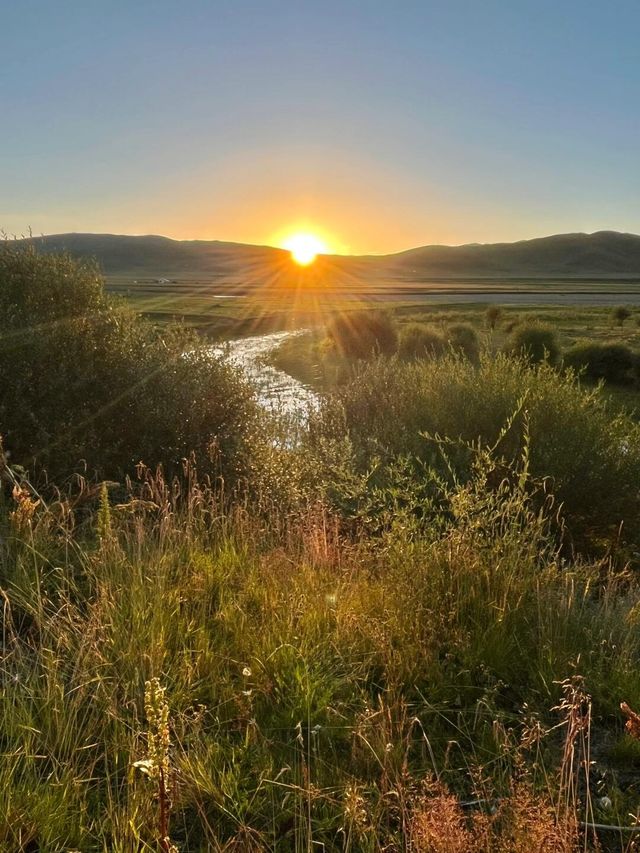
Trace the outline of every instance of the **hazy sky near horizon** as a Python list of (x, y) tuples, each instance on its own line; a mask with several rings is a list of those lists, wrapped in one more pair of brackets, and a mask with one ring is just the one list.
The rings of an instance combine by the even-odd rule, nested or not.
[(640, 0), (394, 0), (227, 0), (25, 1), (3, 5), (0, 17), (0, 227), (11, 233), (93, 231), (275, 243), (290, 231), (304, 228), (324, 235), (333, 250), (356, 252), (387, 252), (424, 244), (511, 240), (560, 232), (611, 229), (640, 232)]

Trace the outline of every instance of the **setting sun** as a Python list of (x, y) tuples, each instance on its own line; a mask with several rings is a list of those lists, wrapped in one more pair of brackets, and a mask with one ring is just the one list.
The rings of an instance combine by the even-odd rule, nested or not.
[(308, 266), (314, 262), (318, 254), (326, 253), (329, 251), (327, 245), (315, 235), (307, 233), (297, 233), (287, 238), (283, 243), (283, 247), (290, 251), (292, 259), (298, 264), (302, 266)]

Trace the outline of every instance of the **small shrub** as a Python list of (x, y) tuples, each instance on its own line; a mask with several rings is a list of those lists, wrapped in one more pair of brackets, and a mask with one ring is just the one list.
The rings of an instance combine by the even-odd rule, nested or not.
[(462, 323), (451, 325), (447, 331), (447, 336), (450, 344), (454, 351), (463, 355), (471, 361), (476, 362), (479, 357), (480, 347), (477, 333), (473, 326), (469, 324)]
[(389, 355), (395, 353), (398, 347), (398, 335), (394, 320), (387, 312), (375, 310), (362, 311), (340, 314), (331, 320), (327, 329), (328, 336), (340, 354), (347, 357), (357, 359), (366, 359), (379, 355)]
[(497, 305), (490, 305), (485, 312), (485, 316), (487, 324), (491, 330), (494, 330), (502, 316), (503, 312), (501, 307)]
[(622, 329), (624, 325), (624, 322), (632, 316), (631, 310), (625, 306), (617, 306), (613, 308), (611, 313), (613, 321)]
[(440, 357), (446, 353), (447, 345), (444, 336), (434, 329), (424, 324), (414, 323), (406, 326), (402, 331), (399, 342), (398, 353), (405, 360)]
[(505, 351), (510, 354), (523, 357), (532, 364), (538, 364), (545, 361), (553, 365), (557, 363), (561, 353), (557, 335), (553, 329), (545, 325), (537, 323), (519, 325), (512, 333), (505, 347)]
[(588, 377), (595, 380), (604, 379), (609, 382), (623, 384), (633, 381), (638, 362), (638, 357), (629, 347), (618, 343), (601, 343), (583, 342), (575, 345), (564, 353), (563, 360), (565, 366), (570, 367), (578, 371), (583, 370)]

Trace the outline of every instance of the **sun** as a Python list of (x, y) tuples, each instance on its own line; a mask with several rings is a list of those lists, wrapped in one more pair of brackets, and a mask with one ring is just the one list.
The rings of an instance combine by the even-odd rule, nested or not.
[(301, 266), (308, 266), (314, 262), (318, 254), (327, 253), (329, 250), (327, 246), (321, 239), (310, 233), (299, 232), (291, 235), (283, 241), (282, 246), (289, 251), (294, 262)]

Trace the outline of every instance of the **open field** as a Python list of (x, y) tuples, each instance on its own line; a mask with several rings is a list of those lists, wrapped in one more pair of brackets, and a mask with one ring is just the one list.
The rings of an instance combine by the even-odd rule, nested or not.
[[(546, 282), (518, 281), (431, 282), (412, 287), (374, 288), (363, 286), (347, 291), (343, 289), (308, 289), (304, 280), (292, 288), (267, 288), (256, 293), (255, 288), (204, 281), (175, 280), (161, 282), (106, 278), (107, 291), (124, 298), (153, 322), (182, 321), (215, 339), (315, 325), (332, 312), (382, 304), (394, 310), (403, 303), (401, 314), (431, 310), (431, 306), (464, 306), (475, 314), (488, 304), (520, 306), (529, 313), (535, 308), (551, 317), (550, 306), (605, 308), (620, 304), (640, 307), (640, 280), (631, 280), (627, 282), (596, 280), (574, 282), (551, 280)], [(588, 315), (581, 311), (579, 316), (588, 321)]]

